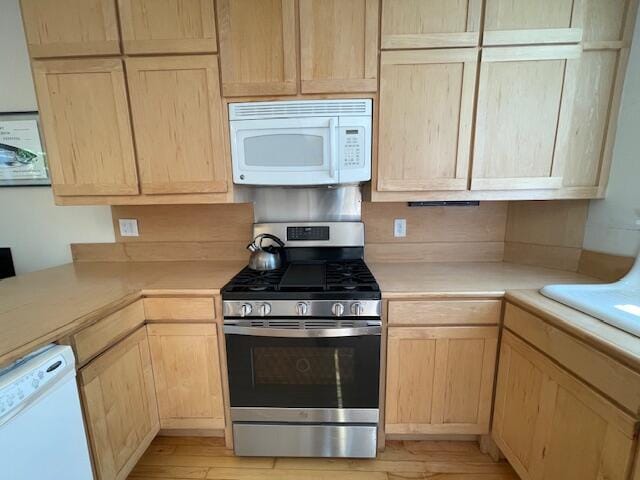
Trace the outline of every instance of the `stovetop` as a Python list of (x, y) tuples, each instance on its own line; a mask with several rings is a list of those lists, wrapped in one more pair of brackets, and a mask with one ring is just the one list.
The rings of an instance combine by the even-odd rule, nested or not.
[(362, 259), (350, 259), (333, 261), (329, 260), (299, 261), (289, 262), (280, 269), (264, 272), (255, 271), (246, 267), (231, 280), (222, 290), (223, 300), (310, 300), (333, 299), (337, 300), (346, 299), (381, 299), (380, 289), (373, 275)]

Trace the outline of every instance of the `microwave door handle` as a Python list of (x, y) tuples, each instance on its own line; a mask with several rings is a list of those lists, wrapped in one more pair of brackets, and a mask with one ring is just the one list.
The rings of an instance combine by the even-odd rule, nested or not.
[(336, 140), (337, 132), (337, 122), (336, 118), (330, 118), (329, 122), (330, 138), (329, 136), (330, 146), (330, 166), (329, 164), (330, 172), (330, 177), (337, 181), (338, 179), (338, 169), (337, 138)]

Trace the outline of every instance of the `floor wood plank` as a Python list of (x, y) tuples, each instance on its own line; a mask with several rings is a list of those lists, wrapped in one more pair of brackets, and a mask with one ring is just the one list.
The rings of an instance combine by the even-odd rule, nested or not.
[(253, 469), (211, 468), (207, 476), (207, 480), (315, 480), (387, 480), (387, 475), (383, 472), (364, 472), (342, 471), (295, 470), (277, 469), (270, 470), (260, 469)]
[(256, 458), (228, 456), (228, 457), (184, 455), (166, 455), (144, 454), (137, 465), (175, 466), (204, 467), (262, 468), (273, 468), (274, 464), (274, 459), (270, 458)]
[(424, 462), (414, 461), (397, 461), (373, 460), (344, 459), (322, 458), (278, 458), (276, 461), (276, 468), (303, 470), (321, 470), (344, 471), (388, 472), (413, 472), (422, 473), (428, 471)]
[(142, 478), (151, 479), (205, 479), (210, 467), (168, 466), (145, 465), (138, 464), (134, 469), (129, 478), (138, 480)]
[(141, 459), (128, 479), (133, 480), (331, 480), (519, 480), (511, 467), (505, 462), (494, 463), (489, 456), (481, 453), (476, 442), (434, 441), (387, 441), (386, 449), (375, 459), (269, 458), (234, 457), (232, 451), (225, 448), (223, 439), (202, 437), (165, 437), (157, 437)]

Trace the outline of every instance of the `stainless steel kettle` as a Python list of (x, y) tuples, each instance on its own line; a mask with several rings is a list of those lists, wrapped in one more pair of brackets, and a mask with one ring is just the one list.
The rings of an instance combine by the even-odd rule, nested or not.
[[(252, 252), (249, 261), (249, 268), (258, 271), (268, 271), (277, 269), (282, 266), (282, 248), (286, 245), (279, 238), (273, 235), (264, 233), (257, 235), (252, 242), (246, 248)], [(273, 241), (279, 246), (274, 246), (270, 245), (265, 247), (261, 246), (264, 239), (268, 239)]]

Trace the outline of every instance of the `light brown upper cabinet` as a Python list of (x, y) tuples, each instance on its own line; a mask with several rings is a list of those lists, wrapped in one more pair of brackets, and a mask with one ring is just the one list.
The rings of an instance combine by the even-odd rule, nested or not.
[(479, 84), (471, 190), (488, 190), (557, 189), (562, 187), (563, 177), (571, 118), (569, 114), (576, 88), (564, 79), (569, 62), (579, 58), (582, 49), (578, 46), (540, 46), (534, 47), (492, 48), (483, 50)]
[(193, 324), (184, 323), (180, 324), (147, 324), (157, 395), (160, 421), (162, 429), (198, 429), (202, 430), (221, 429), (225, 426), (216, 324), (212, 323)]
[(382, 0), (382, 25), (381, 29), (382, 49), (402, 49), (477, 46), (479, 42), (479, 33), (482, 10), (482, 0)]
[(148, 342), (145, 326), (133, 333), (81, 369), (79, 373), (80, 390), (97, 480), (124, 480), (159, 431), (159, 423), (153, 374)]
[(300, 0), (299, 6), (300, 12), (301, 92), (305, 93), (375, 92), (377, 88), (378, 24), (379, 0)]
[(498, 331), (498, 326), (486, 327), (390, 327), (388, 331), (387, 375), (385, 409), (385, 434), (485, 434), (489, 432)]
[(632, 457), (635, 449), (634, 435), (636, 423), (635, 418), (625, 413), (610, 402), (513, 334), (505, 330), (502, 337), (494, 411), (492, 436), (522, 480), (571, 479), (590, 480), (609, 479), (624, 480), (629, 478)]
[(48, 153), (48, 161), (52, 176), (53, 189), (56, 195), (129, 195), (139, 193), (126, 89), (121, 59), (75, 59), (38, 61), (33, 63), (34, 80), (39, 103), (42, 125)]
[(603, 196), (607, 185), (612, 158), (620, 102), (629, 52), (628, 48), (633, 32), (635, 0), (585, 0), (583, 9), (584, 13), (584, 29), (583, 52), (577, 66), (568, 73), (571, 81), (576, 83), (576, 94), (572, 109), (572, 121), (564, 180), (564, 186), (593, 192), (591, 196)]
[(124, 52), (130, 54), (165, 53), (212, 53), (217, 51), (215, 21), (214, 0), (118, 0)]
[(380, 113), (378, 163), (378, 191), (391, 191), (466, 190), (470, 157), (478, 50), (473, 48), (412, 51), (383, 52), (381, 58)]
[(582, 34), (580, 8), (582, 0), (486, 0), (483, 41), (483, 45), (510, 45), (533, 44), (569, 43), (581, 42)]
[(127, 58), (126, 63), (136, 141), (141, 190), (146, 194), (165, 194), (226, 192), (228, 188), (227, 160), (217, 57), (213, 55), (152, 57)]
[(218, 0), (218, 7), (223, 96), (280, 95), (297, 94), (296, 16), (295, 0)]
[(23, 20), (30, 54), (33, 58), (120, 54), (120, 47), (115, 0), (21, 0)]

